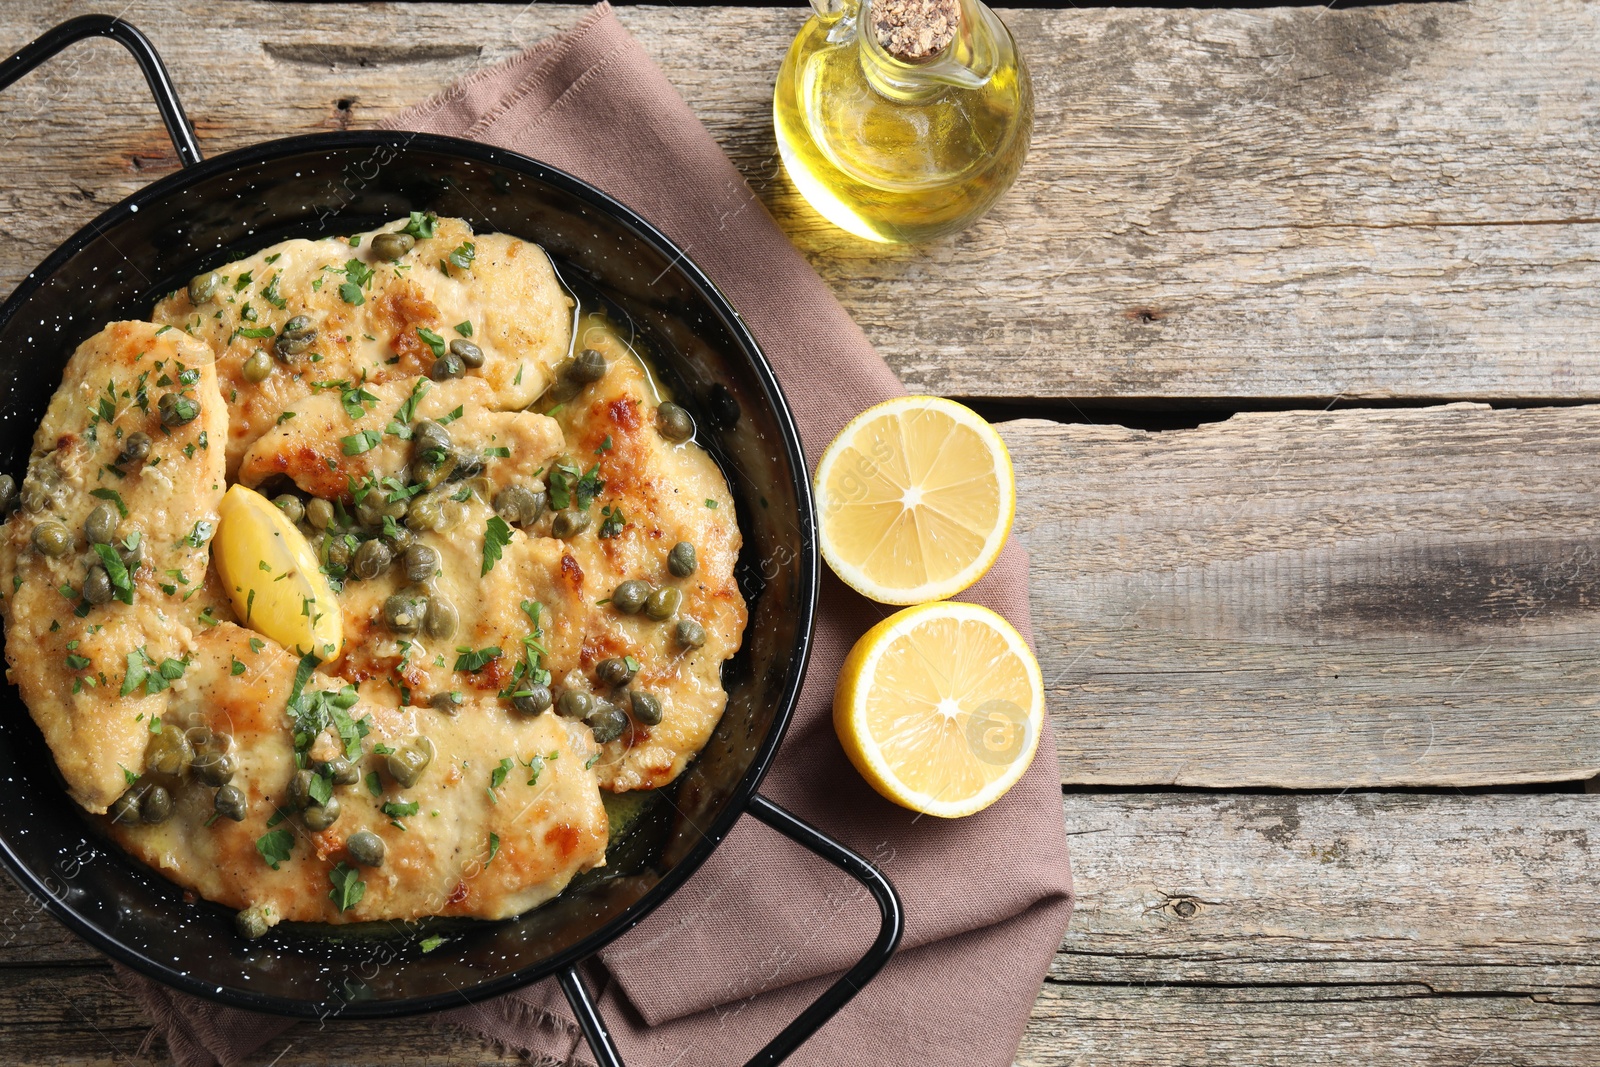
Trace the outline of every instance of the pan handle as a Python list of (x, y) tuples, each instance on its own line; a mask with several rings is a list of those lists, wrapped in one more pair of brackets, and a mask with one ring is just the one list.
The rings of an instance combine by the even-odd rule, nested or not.
[(189, 166), (200, 162), (203, 158), (192, 128), (165, 67), (151, 42), (133, 25), (112, 15), (92, 14), (75, 18), (56, 26), (0, 64), (0, 90), (4, 89), (68, 46), (90, 37), (109, 37), (126, 47), (136, 59), (150, 88), (182, 165)]
[[(899, 942), (904, 928), (903, 908), (894, 887), (882, 873), (867, 860), (758, 793), (750, 798), (747, 812), (843, 870), (867, 888), (877, 902), (881, 917), (880, 931), (874, 943), (860, 960), (746, 1063), (746, 1067), (773, 1067), (783, 1061), (833, 1016), (888, 962)], [(599, 1067), (625, 1067), (606, 1024), (574, 965), (559, 972), (558, 979)]]

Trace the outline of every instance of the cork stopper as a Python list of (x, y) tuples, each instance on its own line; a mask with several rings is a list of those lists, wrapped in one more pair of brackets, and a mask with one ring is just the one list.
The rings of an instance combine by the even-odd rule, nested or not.
[(954, 40), (960, 24), (960, 0), (872, 0), (870, 11), (874, 30), (878, 44), (891, 55), (904, 62), (917, 63), (931, 59), (943, 51)]

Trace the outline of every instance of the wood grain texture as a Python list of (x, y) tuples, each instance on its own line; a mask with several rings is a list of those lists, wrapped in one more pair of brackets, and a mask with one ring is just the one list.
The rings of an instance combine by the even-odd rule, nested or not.
[[(1123, 403), (1307, 397), (1600, 398), (1600, 307), (1586, 297), (1600, 282), (1594, 247), (1600, 200), (1592, 178), (1600, 163), (1591, 121), (1600, 100), (1600, 8), (1579, 0), (1506, 0), (1502, 2), (1238, 11), (1007, 11), (1035, 74), (1037, 115), (1034, 152), (1011, 196), (969, 233), (921, 248), (889, 249), (833, 230), (801, 202), (777, 163), (768, 108), (777, 62), (803, 17), (797, 10), (627, 7), (619, 12), (911, 388), (948, 395), (1066, 397)], [(367, 126), (578, 17), (580, 7), (542, 5), (299, 5), (240, 2), (208, 7), (203, 33), (181, 0), (143, 0), (132, 15), (163, 51), (209, 154), (289, 133)], [(129, 61), (112, 42), (89, 42), (0, 96), (10, 167), (0, 203), (11, 239), (0, 248), (0, 286), (8, 286), (94, 213), (177, 164)], [(0, 49), (16, 46), (59, 19), (96, 7), (91, 0), (20, 0), (0, 7)]]
[(1017, 532), (1029, 549), (1036, 640), (1067, 783), (1317, 788), (1485, 784), (1589, 778), (1600, 772), (1600, 468), (1600, 407), (1496, 411), (1477, 404), (1422, 409), (1246, 414), (1195, 429), (1161, 432), (1019, 420), (1000, 427), (1015, 461), (1018, 485)]
[(1068, 795), (1065, 805), (1081, 902), (1017, 1057), (1021, 1067), (1139, 1063), (1141, 1067), (1396, 1064), (1418, 1067), (1579, 1064), (1600, 1061), (1600, 968), (1593, 963), (1600, 933), (1589, 837), (1600, 799), (1579, 795), (1449, 797), (1436, 795), (1208, 796)]
[[(1592, 906), (1597, 890), (1587, 829), (1600, 813), (1600, 797), (1561, 796), (1069, 794), (1064, 802), (1081, 902), (1018, 1053), (1020, 1067), (1115, 1065), (1426, 1065), (1579, 1064), (1600, 1060), (1600, 920)], [(0, 953), (0, 1054), (9, 1062), (87, 1064), (166, 1062), (159, 1042), (140, 1055), (148, 1024), (93, 956), (17, 958)], [(514, 1063), (472, 1036), (431, 1031), (420, 1019), (290, 1031), (248, 1062), (389, 1064), (397, 1047), (419, 1065)], [(0, 936), (13, 930), (19, 891), (0, 883)]]

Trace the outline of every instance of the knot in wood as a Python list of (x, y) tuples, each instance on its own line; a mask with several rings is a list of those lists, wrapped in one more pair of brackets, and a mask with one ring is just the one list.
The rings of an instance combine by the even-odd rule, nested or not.
[(1199, 906), (1195, 901), (1185, 898), (1181, 898), (1171, 903), (1172, 910), (1179, 918), (1186, 919), (1192, 918), (1199, 911)]

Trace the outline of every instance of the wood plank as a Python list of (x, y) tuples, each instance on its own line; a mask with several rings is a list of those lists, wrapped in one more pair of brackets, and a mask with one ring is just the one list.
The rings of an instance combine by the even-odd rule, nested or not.
[[(1081, 902), (1018, 1054), (1021, 1066), (1116, 1064), (1376, 1064), (1570, 1064), (1600, 1059), (1600, 918), (1591, 906), (1597, 890), (1587, 829), (1600, 813), (1600, 798), (1578, 794), (1462, 797), (1408, 794), (1290, 795), (1072, 794), (1063, 799)], [(17, 1062), (76, 1064), (136, 1062), (146, 1023), (98, 963), (17, 963), (7, 952), (0, 966), (0, 1011), (9, 1022), (0, 1043)], [(291, 1032), (250, 1061), (267, 1064), (290, 1047), (283, 1062), (377, 1064), (402, 1046), (420, 1063), (510, 1063), (475, 1038), (429, 1031), (419, 1020)], [(0, 916), (17, 891), (0, 885)], [(147, 1058), (161, 1063), (159, 1043)]]
[[(911, 388), (950, 395), (1067, 397), (1123, 403), (1320, 397), (1589, 398), (1600, 396), (1600, 307), (1585, 297), (1600, 281), (1593, 244), (1600, 199), (1592, 181), (1600, 151), (1589, 124), (1600, 96), (1600, 7), (1577, 0), (1507, 0), (1383, 7), (1191, 11), (1134, 9), (1006, 12), (1032, 64), (1039, 103), (1034, 153), (1014, 192), (991, 217), (961, 237), (910, 250), (868, 245), (829, 227), (802, 203), (777, 163), (768, 112), (773, 74), (802, 12), (728, 8), (627, 7), (619, 11)], [(144, 0), (134, 16), (163, 51), (210, 154), (286, 133), (367, 126), (577, 17), (582, 8), (554, 5), (336, 5), (301, 18), (290, 5), (238, 2), (209, 9), (205, 33), (192, 32), (192, 7), (175, 0)], [(0, 97), (12, 162), (0, 201), (12, 239), (0, 247), (0, 287), (11, 284), (93, 213), (176, 164), (128, 61), (111, 42), (91, 42)], [(14, 47), (59, 19), (97, 7), (91, 0), (23, 0), (0, 7), (0, 47)]]
[(1064, 799), (1081, 902), (1017, 1057), (1021, 1066), (1114, 1064), (1345, 1067), (1348, 1063), (1426, 1065), (1574, 1064), (1600, 1060), (1600, 968), (1594, 964), (1600, 929), (1592, 904), (1597, 889), (1587, 830), (1600, 812), (1600, 799), (1579, 795), (1449, 797), (1436, 795), (1273, 796), (1069, 795)]
[(1272, 786), (1332, 789), (1376, 785), (1465, 785), (1591, 778), (1600, 768), (1600, 575), (1594, 544), (1600, 529), (1600, 407), (1507, 411), (1454, 404), (1426, 409), (1246, 414), (1193, 429), (1159, 432), (1018, 420), (1001, 427), (1016, 463), (1019, 503), (1016, 530), (1031, 552), (1035, 630), (1066, 782), (1114, 785)]

